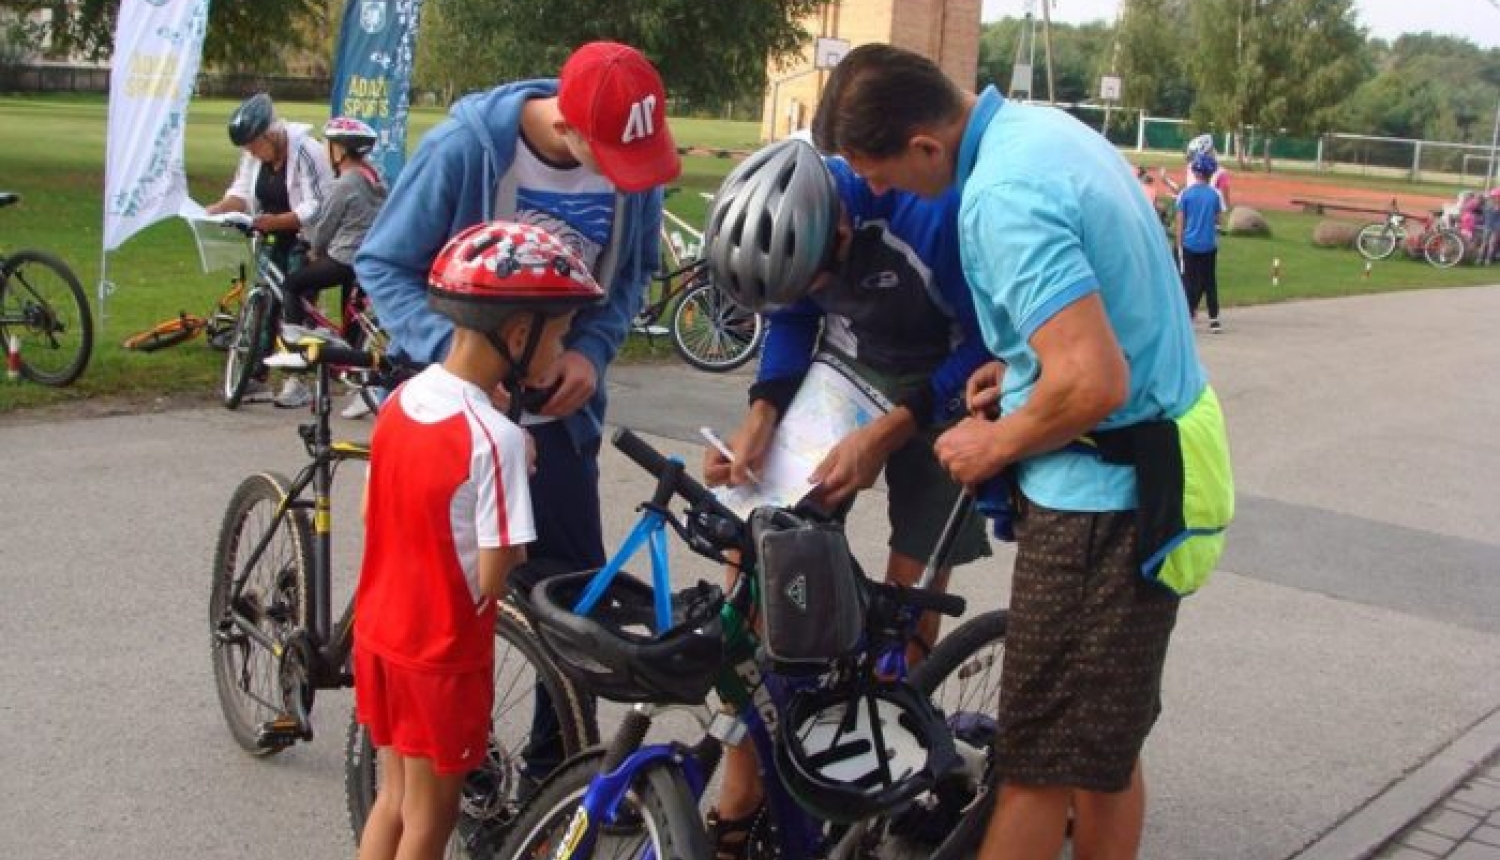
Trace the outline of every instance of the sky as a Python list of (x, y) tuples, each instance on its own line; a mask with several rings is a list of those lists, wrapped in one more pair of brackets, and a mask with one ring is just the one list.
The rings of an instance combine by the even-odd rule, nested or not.
[[(1482, 47), (1493, 48), (1500, 46), (1500, 0), (1432, 0), (1425, 2), (1410, 0), (1354, 0), (1360, 24), (1373, 36), (1392, 41), (1403, 33), (1427, 31), (1466, 38)], [(1054, 0), (1051, 10), (1052, 20), (1074, 24), (1100, 20), (1114, 22), (1120, 0)], [(1034, 5), (1034, 15), (1041, 16), (1040, 0), (983, 0), (982, 20), (987, 22), (1005, 17), (1022, 17), (1029, 5)]]

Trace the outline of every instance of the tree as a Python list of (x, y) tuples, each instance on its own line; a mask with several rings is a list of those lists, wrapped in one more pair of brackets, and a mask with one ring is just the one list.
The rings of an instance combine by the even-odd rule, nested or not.
[[(325, 29), (332, 0), (259, 0), (244, 2), (210, 2), (208, 29), (204, 47), (204, 64), (224, 66), (239, 71), (274, 71), (280, 69), (287, 52), (315, 46), (316, 34)], [(3, 0), (0, 7), (15, 14), (17, 28), (31, 44), (49, 44), (49, 54), (58, 57), (77, 55), (96, 61), (108, 58), (112, 52), (114, 29), (122, 0)], [(31, 21), (32, 13), (44, 13)]]
[(1150, 115), (1182, 117), (1189, 113), (1193, 99), (1193, 92), (1187, 69), (1187, 49), (1194, 43), (1188, 38), (1189, 0), (1126, 0), (1119, 31), (1120, 56), (1119, 71), (1123, 81), (1123, 105), (1145, 109)]
[(1263, 144), (1268, 169), (1270, 137), (1283, 133), (1304, 134), (1326, 130), (1341, 100), (1367, 75), (1363, 35), (1356, 23), (1351, 0), (1200, 0), (1192, 5), (1193, 50), (1189, 66), (1197, 92), (1193, 118), (1234, 130), (1242, 145), (1237, 149), (1243, 167), (1246, 154), (1245, 143), (1253, 132)]
[(417, 79), (424, 85), (450, 92), (489, 86), (503, 80), (553, 76), (574, 47), (590, 40), (611, 39), (637, 46), (659, 67), (672, 99), (680, 103), (719, 103), (764, 89), (768, 57), (780, 64), (794, 59), (807, 45), (811, 37), (798, 22), (826, 4), (827, 0), (745, 0), (708, 4), (697, 0), (642, 0), (608, 3), (583, 0), (428, 0), (419, 48)]

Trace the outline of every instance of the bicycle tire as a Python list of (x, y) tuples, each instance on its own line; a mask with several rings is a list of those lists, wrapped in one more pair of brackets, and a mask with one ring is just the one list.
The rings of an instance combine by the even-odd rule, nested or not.
[(597, 856), (615, 858), (649, 856), (638, 849), (644, 839), (649, 841), (654, 860), (700, 860), (711, 855), (698, 805), (681, 771), (661, 761), (648, 764), (639, 772), (615, 823), (597, 828), (592, 843), (579, 842), (569, 847), (557, 843), (567, 839), (581, 800), (600, 768), (603, 751), (571, 759), (549, 779), (535, 798), (526, 805), (495, 856), (496, 860), (529, 860), (554, 857), (558, 860), (580, 860)]
[(1373, 262), (1387, 259), (1393, 254), (1400, 243), (1397, 234), (1386, 223), (1368, 224), (1360, 230), (1356, 237), (1355, 247), (1364, 258)]
[(50, 253), (30, 249), (17, 252), (4, 260), (0, 273), (0, 319), (14, 320), (9, 323), (0, 322), (0, 347), (8, 346), (12, 337), (17, 338), (20, 346), (20, 372), (27, 380), (54, 387), (64, 387), (76, 381), (87, 367), (93, 349), (93, 320), (87, 297), (76, 276), (64, 261)]
[(127, 337), (121, 344), (124, 349), (150, 353), (181, 344), (196, 337), (205, 330), (208, 321), (194, 315), (184, 314), (177, 318), (166, 321), (150, 328)]
[(266, 333), (271, 311), (271, 298), (264, 292), (256, 291), (247, 296), (241, 308), (226, 356), (222, 395), (225, 407), (232, 410), (240, 405), (259, 367), (264, 354)]
[(951, 777), (933, 791), (917, 798), (895, 815), (861, 823), (859, 857), (886, 860), (927, 860), (940, 845), (948, 851), (977, 848), (977, 838), (973, 845), (943, 845), (958, 833), (964, 840), (984, 833), (967, 819), (973, 815), (989, 815), (979, 789), (986, 786), (991, 762), (989, 751), (996, 725), (994, 719), (999, 700), (1000, 665), (1008, 626), (1008, 611), (999, 608), (976, 615), (940, 639), (927, 659), (913, 671), (910, 680), (944, 715), (955, 734), (955, 741), (968, 766), (964, 772)]
[(673, 309), (669, 327), (673, 348), (685, 362), (697, 369), (709, 372), (723, 373), (739, 368), (755, 357), (766, 335), (764, 316), (739, 307), (726, 294), (707, 279), (700, 279), (684, 292)]
[[(270, 650), (226, 623), (233, 580), (242, 565), (242, 555), (252, 550), (276, 523), (275, 514), (289, 492), (290, 482), (281, 474), (266, 472), (247, 477), (232, 495), (216, 543), (209, 603), (209, 628), (213, 669), (218, 698), (229, 729), (238, 746), (255, 756), (266, 756), (279, 752), (282, 747), (261, 745), (257, 739), (259, 727), (283, 711), (277, 658)], [(313, 567), (311, 522), (303, 510), (288, 510), (250, 574), (236, 608), (256, 623), (257, 628), (279, 646), (308, 623), (308, 576)]]
[(1422, 253), (1427, 262), (1435, 267), (1444, 269), (1456, 266), (1464, 257), (1465, 245), (1460, 235), (1452, 230), (1439, 229), (1427, 237), (1423, 242)]

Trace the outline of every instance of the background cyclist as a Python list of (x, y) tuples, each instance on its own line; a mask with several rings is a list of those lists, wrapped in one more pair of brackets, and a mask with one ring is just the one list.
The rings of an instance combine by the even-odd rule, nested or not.
[[(377, 171), (364, 159), (377, 142), (377, 133), (363, 121), (347, 117), (338, 117), (326, 122), (323, 132), (336, 179), (324, 202), (322, 215), (304, 231), (309, 245), (308, 264), (287, 275), (284, 284), (283, 322), (300, 326), (307, 320), (302, 300), (315, 301), (320, 290), (333, 286), (349, 287), (356, 281), (352, 265), (354, 256), (386, 198), (386, 189)], [(279, 407), (301, 407), (310, 401), (311, 393), (299, 377), (293, 376), (287, 379), (275, 402)], [(343, 414), (350, 419), (366, 413), (368, 408), (359, 392), (354, 392)]]
[(205, 208), (208, 213), (242, 212), (253, 216), (254, 228), (275, 238), (270, 253), (284, 273), (290, 267), (298, 233), (320, 217), (324, 199), (333, 182), (333, 171), (326, 152), (305, 123), (289, 123), (276, 116), (271, 98), (265, 93), (258, 93), (245, 100), (233, 113), (228, 122), (229, 140), (243, 151), (232, 183), (220, 200)]

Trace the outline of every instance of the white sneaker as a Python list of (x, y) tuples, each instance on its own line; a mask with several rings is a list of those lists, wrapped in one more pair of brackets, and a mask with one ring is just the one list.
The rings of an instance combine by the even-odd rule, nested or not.
[(304, 407), (311, 403), (312, 395), (303, 381), (296, 377), (289, 377), (284, 382), (280, 391), (273, 402), (275, 406), (282, 408), (299, 408)]
[(366, 397), (371, 397), (377, 402), (383, 401), (385, 394), (384, 389), (371, 387), (367, 392), (357, 389), (350, 393), (347, 403), (340, 413), (341, 417), (352, 420), (360, 419), (371, 414), (372, 410)]

